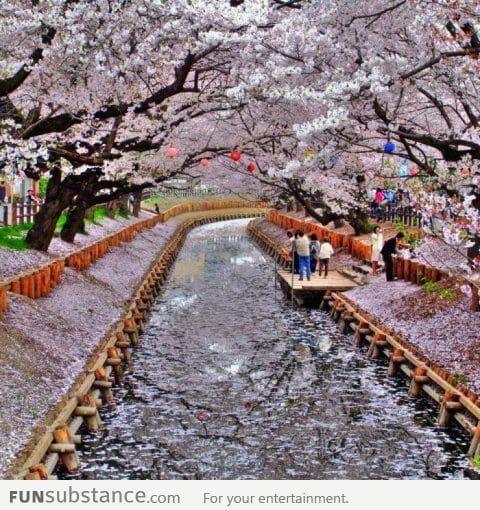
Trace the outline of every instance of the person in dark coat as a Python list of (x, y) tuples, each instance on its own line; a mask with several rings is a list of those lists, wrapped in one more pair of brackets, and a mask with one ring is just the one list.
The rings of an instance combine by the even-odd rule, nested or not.
[(393, 281), (393, 262), (392, 255), (397, 253), (397, 248), (398, 244), (404, 236), (403, 232), (400, 232), (396, 234), (396, 236), (391, 238), (385, 242), (381, 251), (382, 256), (385, 264), (386, 278), (387, 281)]

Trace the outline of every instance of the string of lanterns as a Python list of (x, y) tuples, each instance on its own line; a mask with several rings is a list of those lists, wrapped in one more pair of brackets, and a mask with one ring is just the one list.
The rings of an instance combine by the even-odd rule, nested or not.
[[(172, 158), (176, 158), (179, 154), (179, 149), (173, 146), (167, 147), (166, 153), (167, 157)], [(240, 161), (241, 157), (241, 153), (238, 149), (233, 149), (229, 155), (230, 159), (236, 162)], [(256, 168), (256, 164), (253, 162), (249, 162), (246, 167), (247, 171), (254, 172)], [(202, 158), (199, 163), (201, 167), (205, 167), (209, 166), (210, 162), (208, 158)]]

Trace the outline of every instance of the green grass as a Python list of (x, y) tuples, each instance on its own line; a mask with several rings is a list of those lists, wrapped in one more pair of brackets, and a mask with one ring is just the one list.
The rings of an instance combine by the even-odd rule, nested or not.
[(130, 215), (119, 209), (115, 211), (115, 216), (117, 216), (124, 219), (128, 219)]
[(28, 249), (29, 247), (25, 240), (26, 234), (32, 227), (32, 223), (28, 223), (15, 226), (8, 226), (0, 228), (0, 247), (15, 250), (19, 250), (17, 251)]
[[(95, 209), (92, 217), (85, 217), (85, 223), (89, 224), (101, 225), (103, 219), (109, 216), (105, 207), (102, 207)], [(55, 230), (55, 236), (59, 236), (61, 231), (67, 220), (67, 212), (63, 212), (57, 222)]]
[[(32, 227), (32, 223), (26, 223), (16, 226), (7, 226), (0, 228), (0, 248), (6, 248), (18, 251), (28, 249), (29, 247), (25, 240), (26, 234)], [(102, 222), (108, 215), (106, 208), (101, 207), (95, 210), (92, 218), (86, 218), (86, 223), (100, 225)], [(57, 222), (54, 235), (59, 236), (61, 231), (67, 220), (67, 213), (63, 212)], [(121, 217), (128, 217), (117, 211), (114, 214)]]

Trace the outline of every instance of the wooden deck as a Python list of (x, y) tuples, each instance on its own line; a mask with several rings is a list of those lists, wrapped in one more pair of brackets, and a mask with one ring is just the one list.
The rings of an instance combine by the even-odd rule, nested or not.
[[(351, 279), (341, 274), (337, 271), (329, 271), (328, 278), (319, 277), (318, 272), (313, 275), (310, 281), (306, 280), (300, 281), (298, 275), (293, 275), (293, 295), (294, 299), (298, 305), (302, 306), (306, 304), (310, 304), (315, 305), (320, 302), (323, 296), (326, 291), (345, 291), (356, 287), (359, 285)], [(277, 274), (282, 288), (288, 296), (291, 296), (292, 286), (292, 276), (291, 272), (284, 270), (279, 270)]]

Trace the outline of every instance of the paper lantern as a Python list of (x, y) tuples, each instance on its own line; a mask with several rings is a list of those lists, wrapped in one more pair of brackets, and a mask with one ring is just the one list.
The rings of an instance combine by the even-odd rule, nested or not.
[(414, 167), (410, 167), (409, 171), (409, 175), (412, 176), (414, 176), (418, 174), (418, 168)]
[(461, 175), (464, 176), (469, 176), (470, 172), (468, 168), (463, 168), (461, 171)]
[(178, 150), (176, 147), (169, 147), (166, 152), (167, 156), (171, 158), (175, 157), (177, 156), (179, 151)]
[(240, 151), (236, 150), (233, 150), (230, 154), (230, 159), (232, 159), (234, 161), (239, 161), (241, 157), (241, 155)]
[(204, 158), (200, 160), (200, 165), (204, 167), (207, 167), (209, 164), (209, 160), (205, 158)]
[(384, 149), (384, 151), (387, 153), (393, 153), (396, 147), (394, 142), (389, 141), (385, 144)]
[(255, 163), (251, 162), (247, 165), (247, 169), (249, 172), (253, 172), (254, 171), (256, 167)]
[(316, 153), (314, 149), (312, 148), (310, 148), (306, 150), (304, 154), (305, 154), (305, 157), (310, 158), (314, 157)]

